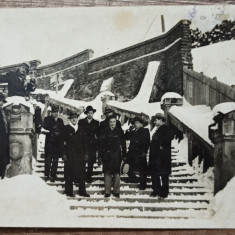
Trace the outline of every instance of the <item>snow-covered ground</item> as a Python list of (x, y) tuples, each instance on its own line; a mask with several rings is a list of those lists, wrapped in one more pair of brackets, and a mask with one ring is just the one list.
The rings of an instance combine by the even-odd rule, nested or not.
[(211, 78), (216, 77), (218, 81), (222, 82), (228, 85), (235, 85), (235, 49), (234, 51), (235, 45), (235, 40), (231, 40), (229, 41), (225, 41), (217, 43), (203, 47), (192, 49), (193, 62), (194, 70), (198, 72), (203, 72), (207, 76)]

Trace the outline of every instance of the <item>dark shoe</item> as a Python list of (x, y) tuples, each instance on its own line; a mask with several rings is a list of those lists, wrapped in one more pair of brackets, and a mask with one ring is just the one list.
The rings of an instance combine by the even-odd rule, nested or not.
[(75, 194), (71, 193), (66, 193), (66, 196), (71, 197), (75, 197)]
[(48, 181), (49, 180), (49, 176), (45, 176), (45, 181)]
[(111, 194), (105, 194), (105, 196), (103, 197), (107, 198), (111, 196)]
[(50, 182), (55, 182), (55, 177), (50, 176)]
[(86, 193), (79, 193), (79, 196), (86, 197), (90, 197), (90, 195)]
[(117, 198), (120, 198), (120, 194), (118, 193), (114, 193), (113, 196)]
[(152, 192), (150, 195), (150, 197), (158, 197), (158, 194), (156, 192)]
[(92, 183), (92, 181), (93, 181), (91, 177), (89, 178), (87, 178), (86, 181), (88, 183)]
[(138, 186), (139, 190), (145, 190), (146, 189), (146, 185), (145, 187), (143, 186), (139, 186), (139, 188)]

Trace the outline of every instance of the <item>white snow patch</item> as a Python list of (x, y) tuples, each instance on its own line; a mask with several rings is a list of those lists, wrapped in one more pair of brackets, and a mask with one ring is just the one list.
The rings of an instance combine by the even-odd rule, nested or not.
[(181, 98), (182, 100), (182, 96), (177, 93), (173, 92), (168, 92), (164, 94), (161, 98), (161, 102), (163, 102), (164, 99), (169, 98)]
[(193, 49), (192, 51), (194, 70), (199, 72), (203, 72), (206, 76), (213, 78), (213, 77), (217, 77), (217, 80), (224, 83), (228, 85), (235, 85), (235, 50), (233, 49), (235, 46), (235, 40), (229, 40), (231, 41), (226, 41), (213, 44), (206, 46)]
[(111, 78), (104, 80), (101, 86), (100, 91), (100, 92), (105, 91), (111, 91), (114, 80), (112, 76)]
[(21, 175), (11, 178), (6, 178), (0, 182), (0, 227), (12, 227), (10, 226), (18, 227), (57, 227), (70, 226), (76, 223), (77, 226), (80, 226), (80, 222), (76, 218), (72, 216), (66, 198), (57, 192), (36, 175)]
[(229, 113), (233, 111), (235, 111), (235, 102), (223, 102), (225, 103), (221, 103), (217, 105), (213, 108), (213, 112), (214, 116), (218, 114), (219, 112), (225, 114)]
[(183, 105), (182, 107), (176, 106), (171, 107), (169, 111), (171, 113), (182, 122), (200, 136), (208, 143), (211, 145), (213, 145), (211, 141), (208, 136), (208, 126), (214, 122), (213, 119), (213, 113), (209, 106), (203, 105), (189, 106), (185, 106)]
[(6, 107), (13, 104), (14, 105), (23, 105), (29, 108), (30, 113), (34, 114), (34, 109), (33, 105), (28, 101), (30, 100), (26, 101), (25, 97), (15, 96), (10, 97), (6, 98), (7, 103), (4, 104), (3, 107)]

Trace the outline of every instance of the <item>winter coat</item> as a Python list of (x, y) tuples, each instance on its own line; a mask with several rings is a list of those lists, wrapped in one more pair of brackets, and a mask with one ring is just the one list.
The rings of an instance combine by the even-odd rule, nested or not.
[(44, 118), (43, 128), (50, 131), (50, 132), (46, 134), (45, 147), (45, 155), (52, 154), (57, 154), (61, 155), (61, 148), (62, 144), (61, 133), (64, 127), (64, 124), (62, 119), (58, 118), (56, 122), (55, 117), (49, 116)]
[(150, 134), (148, 129), (141, 127), (136, 131), (132, 131), (128, 132), (128, 130), (125, 134), (125, 138), (130, 140), (129, 150), (127, 154), (127, 161), (130, 165), (133, 170), (138, 172), (143, 170), (145, 169), (141, 169), (146, 166), (146, 156), (150, 143)]
[(115, 127), (112, 131), (110, 127), (103, 129), (100, 134), (99, 145), (99, 156), (101, 157), (103, 164), (103, 170), (104, 172), (108, 172), (108, 171), (114, 174), (116, 173), (120, 173), (120, 167), (122, 159), (126, 156), (126, 144), (123, 130), (117, 127)]
[(64, 169), (65, 178), (69, 178), (74, 181), (77, 182), (82, 179), (85, 179), (85, 166), (86, 162), (85, 161), (85, 137), (83, 129), (79, 127), (77, 131), (75, 132), (74, 128), (67, 124), (64, 128), (62, 135), (64, 144), (62, 153), (66, 155), (67, 160), (65, 160), (65, 164)]
[(164, 125), (160, 126), (158, 130), (153, 134), (151, 143), (150, 144), (149, 169), (151, 174), (163, 175), (167, 175), (171, 174), (171, 141), (173, 138), (173, 133), (169, 127), (164, 124)]
[(32, 80), (28, 83), (26, 85), (26, 81), (25, 78), (21, 80), (19, 79), (20, 73), (19, 75), (19, 70), (15, 71), (12, 71), (8, 73), (5, 75), (0, 75), (0, 83), (8, 83), (8, 96), (28, 96), (28, 92), (33, 91), (35, 90), (36, 86), (35, 82), (32, 81)]
[(91, 160), (95, 161), (96, 153), (98, 149), (98, 144), (99, 126), (99, 122), (96, 120), (92, 119), (90, 123), (88, 121), (86, 117), (85, 119), (83, 119), (79, 120), (78, 126), (82, 128), (84, 132), (85, 137), (85, 141), (89, 155), (90, 156), (93, 158), (95, 158)]
[(1, 107), (0, 110), (0, 177), (5, 175), (4, 174), (4, 173), (6, 165), (9, 163), (9, 141), (8, 128), (4, 120), (3, 112), (4, 112)]

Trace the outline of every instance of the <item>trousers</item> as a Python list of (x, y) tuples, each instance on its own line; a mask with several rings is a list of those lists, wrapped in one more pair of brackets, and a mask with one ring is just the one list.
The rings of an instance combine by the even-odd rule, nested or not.
[(53, 154), (49, 154), (45, 155), (45, 176), (47, 176), (51, 175), (52, 177), (56, 177), (58, 165), (58, 161), (59, 157), (57, 153), (56, 155), (55, 153)]
[(114, 174), (110, 172), (106, 172), (105, 174), (104, 172), (104, 178), (105, 190), (105, 194), (111, 194), (112, 178), (113, 175), (113, 192), (116, 193), (120, 193), (120, 175), (121, 174), (117, 173)]
[(165, 198), (168, 196), (169, 192), (169, 175), (161, 175), (153, 174), (151, 175), (152, 183), (152, 187), (154, 192), (159, 196)]

